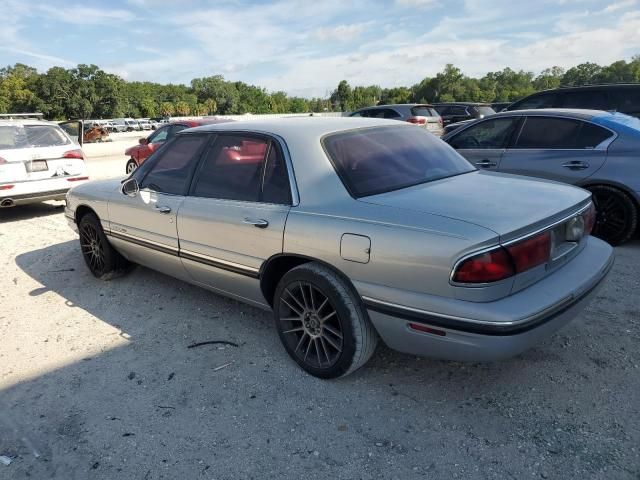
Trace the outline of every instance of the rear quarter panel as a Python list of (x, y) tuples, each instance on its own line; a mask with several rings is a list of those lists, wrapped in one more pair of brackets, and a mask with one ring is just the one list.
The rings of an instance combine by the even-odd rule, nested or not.
[[(297, 254), (316, 259), (329, 264), (349, 277), (357, 288), (368, 284), (449, 297), (454, 296), (453, 287), (448, 283), (452, 266), (461, 253), (471, 248), (478, 248), (498, 241), (494, 232), (464, 222), (431, 215), (415, 214), (411, 223), (407, 225), (406, 212), (397, 209), (363, 204), (354, 200), (355, 207), (347, 211), (329, 213), (305, 209), (292, 208), (287, 220), (283, 250), (285, 254)], [(371, 241), (369, 262), (361, 263), (344, 259), (341, 255), (341, 239), (345, 233), (368, 237)], [(359, 291), (362, 296), (367, 292)]]

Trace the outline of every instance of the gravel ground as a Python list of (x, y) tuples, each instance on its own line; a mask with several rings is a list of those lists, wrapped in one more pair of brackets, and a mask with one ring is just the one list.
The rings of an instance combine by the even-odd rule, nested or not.
[[(341, 479), (486, 478), (640, 479), (640, 240), (616, 249), (617, 262), (599, 295), (583, 315), (549, 340), (519, 357), (498, 363), (468, 364), (438, 361), (399, 354), (381, 345), (370, 363), (350, 377), (336, 381), (322, 381), (306, 375), (290, 361), (279, 342), (269, 314), (140, 267), (124, 278), (102, 283), (91, 276), (82, 261), (75, 234), (66, 226), (61, 207), (56, 202), (0, 211), (0, 453), (13, 459), (8, 467), (0, 463), (0, 479), (141, 479), (334, 478)], [(92, 178), (122, 174), (125, 160), (121, 156), (89, 161)], [(194, 342), (220, 339), (237, 343), (238, 347), (216, 345), (188, 348)]]

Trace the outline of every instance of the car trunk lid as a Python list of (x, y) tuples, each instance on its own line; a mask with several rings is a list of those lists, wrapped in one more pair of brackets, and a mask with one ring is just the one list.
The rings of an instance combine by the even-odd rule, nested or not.
[(432, 214), (463, 221), (487, 228), (499, 235), (501, 242), (507, 242), (550, 225), (579, 210), (588, 203), (591, 194), (584, 190), (555, 182), (507, 174), (483, 172), (472, 172), (381, 194), (360, 198), (364, 202), (418, 212)]

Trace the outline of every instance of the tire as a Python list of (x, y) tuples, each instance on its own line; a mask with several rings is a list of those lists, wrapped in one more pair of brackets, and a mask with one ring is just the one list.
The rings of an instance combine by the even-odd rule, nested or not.
[(94, 213), (87, 213), (81, 219), (78, 226), (80, 235), (80, 244), (83, 257), (89, 269), (94, 276), (102, 280), (110, 280), (126, 273), (131, 267), (130, 263), (112, 247), (105, 235), (98, 218)]
[(622, 191), (614, 187), (602, 185), (587, 187), (592, 192), (594, 204), (596, 209), (596, 223), (593, 230), (593, 235), (606, 241), (612, 245), (621, 245), (630, 239), (636, 231), (638, 224), (638, 209), (632, 198)]
[(138, 166), (134, 159), (130, 159), (126, 164), (126, 173), (129, 174), (130, 174), (137, 169)]
[(298, 266), (286, 273), (277, 286), (274, 297), (274, 317), (278, 333), (286, 351), (299, 366), (311, 375), (325, 379), (341, 377), (350, 374), (365, 364), (373, 354), (377, 344), (378, 336), (359, 297), (351, 285), (330, 269), (317, 263), (309, 263)]

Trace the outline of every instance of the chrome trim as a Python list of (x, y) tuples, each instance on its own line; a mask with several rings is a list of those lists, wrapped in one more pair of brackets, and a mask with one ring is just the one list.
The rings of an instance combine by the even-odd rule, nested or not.
[(488, 321), (472, 319), (467, 317), (462, 317), (424, 310), (379, 300), (364, 296), (361, 298), (366, 302), (372, 304), (376, 304), (421, 315), (475, 324), (476, 325), (495, 326), (514, 327), (531, 322), (533, 322), (541, 318), (549, 316), (561, 309), (574, 300), (576, 296), (572, 294), (565, 297), (551, 306), (546, 308), (527, 317), (517, 320), (500, 322), (496, 321)]
[[(552, 229), (578, 215), (582, 214), (590, 208), (592, 201), (589, 201), (587, 204), (571, 214), (555, 222), (509, 241), (481, 249), (467, 254), (457, 260), (454, 264), (449, 277), (449, 283), (454, 286), (475, 288), (494, 285), (509, 278), (513, 278), (516, 276), (494, 282), (476, 283), (463, 283), (455, 282), (453, 278), (459, 265), (466, 260), (474, 256), (490, 252), (520, 242), (544, 232)], [(551, 259), (544, 264), (553, 263), (556, 259)]]
[(186, 259), (194, 261), (207, 262), (207, 263), (220, 268), (228, 267), (237, 270), (253, 275), (258, 275), (260, 269), (229, 261), (203, 254), (183, 249), (180, 249), (180, 256)]
[(134, 243), (138, 245), (156, 250), (177, 256), (179, 253), (179, 248), (175, 247), (136, 236), (121, 232), (110, 231), (103, 228), (105, 235)]

